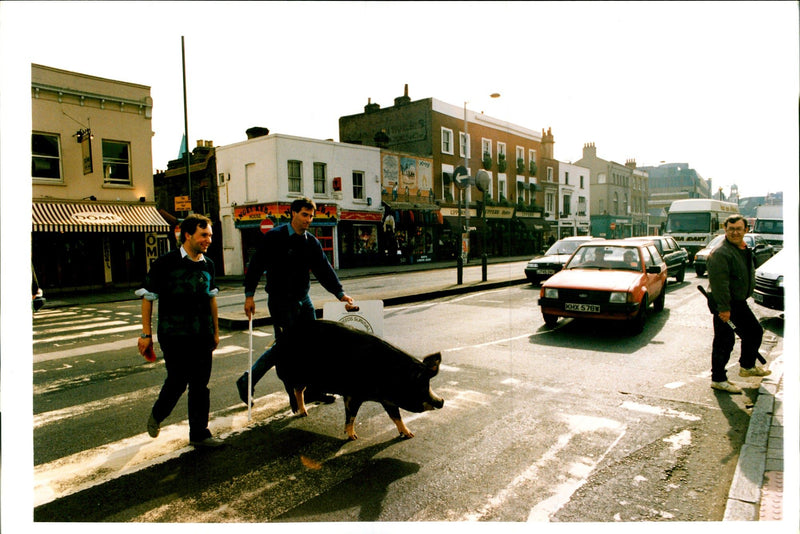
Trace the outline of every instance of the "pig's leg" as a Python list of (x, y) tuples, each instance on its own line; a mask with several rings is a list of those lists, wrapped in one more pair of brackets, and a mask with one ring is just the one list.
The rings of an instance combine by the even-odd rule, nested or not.
[(306, 417), (308, 414), (304, 402), (304, 395), (305, 387), (300, 388), (294, 388), (294, 396), (296, 404), (296, 408), (293, 412), (300, 417)]
[(400, 435), (406, 438), (411, 438), (415, 436), (406, 426), (402, 420), (398, 407), (382, 403), (384, 408), (392, 420), (395, 424)]
[(345, 432), (350, 440), (356, 440), (358, 437), (354, 429), (354, 422), (361, 405), (363, 404), (363, 400), (354, 398), (351, 396), (344, 395), (345, 414), (346, 416)]

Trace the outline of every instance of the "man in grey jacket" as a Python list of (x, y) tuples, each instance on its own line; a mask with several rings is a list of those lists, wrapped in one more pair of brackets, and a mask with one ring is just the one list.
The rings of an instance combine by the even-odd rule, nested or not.
[(741, 351), (739, 376), (745, 377), (754, 376), (760, 377), (769, 375), (771, 371), (757, 367), (756, 364), (763, 335), (763, 329), (747, 303), (747, 299), (752, 296), (755, 283), (755, 266), (752, 251), (745, 243), (744, 236), (748, 229), (746, 219), (740, 215), (731, 215), (724, 221), (725, 238), (709, 255), (707, 265), (711, 297), (716, 307), (717, 314), (713, 318), (714, 336), (712, 348), (712, 388), (731, 393), (741, 393), (742, 389), (727, 380), (726, 367), (735, 343), (735, 334), (728, 321), (734, 324), (741, 339)]

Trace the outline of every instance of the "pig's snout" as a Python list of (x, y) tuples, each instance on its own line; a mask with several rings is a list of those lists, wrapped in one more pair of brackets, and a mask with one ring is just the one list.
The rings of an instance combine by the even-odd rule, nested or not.
[(440, 409), (444, 406), (444, 400), (436, 395), (431, 391), (429, 394), (429, 399), (423, 403), (425, 411), (431, 410)]

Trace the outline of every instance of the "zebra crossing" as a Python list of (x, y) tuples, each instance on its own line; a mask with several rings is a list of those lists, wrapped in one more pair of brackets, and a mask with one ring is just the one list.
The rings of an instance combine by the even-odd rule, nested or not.
[(136, 331), (141, 329), (141, 315), (129, 311), (97, 308), (93, 307), (72, 307), (68, 308), (42, 309), (33, 316), (32, 342), (35, 354), (40, 349), (46, 346), (61, 347), (88, 340), (94, 341), (104, 336), (129, 338), (128, 332)]

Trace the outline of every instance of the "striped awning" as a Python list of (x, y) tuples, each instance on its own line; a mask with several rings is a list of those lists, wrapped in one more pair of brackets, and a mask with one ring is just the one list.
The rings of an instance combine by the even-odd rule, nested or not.
[(32, 209), (32, 232), (170, 232), (170, 226), (159, 213), (155, 206), (149, 205), (121, 204), (104, 204), (98, 203), (82, 204), (47, 202), (33, 202)]

